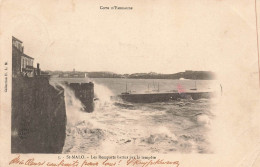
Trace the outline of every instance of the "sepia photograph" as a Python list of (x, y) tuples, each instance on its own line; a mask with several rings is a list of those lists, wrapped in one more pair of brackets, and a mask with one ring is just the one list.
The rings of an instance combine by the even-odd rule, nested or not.
[[(69, 61), (65, 63), (73, 69), (69, 71), (53, 70), (48, 70), (48, 63), (45, 69), (41, 69), (40, 63), (35, 64), (33, 56), (25, 53), (27, 47), (22, 40), (12, 36), (12, 147), (12, 153), (97, 153), (101, 151), (105, 153), (194, 153), (213, 153), (208, 140), (208, 132), (210, 128), (210, 123), (214, 116), (212, 109), (217, 103), (217, 98), (221, 97), (223, 87), (217, 82), (215, 73), (211, 71), (205, 71), (187, 70), (175, 73), (174, 65), (171, 73), (155, 72), (152, 66), (145, 70), (154, 72), (135, 72), (139, 69), (134, 69), (132, 73), (125, 74), (108, 71), (77, 71), (77, 64), (71, 65)], [(140, 67), (146, 66), (145, 61), (140, 63)], [(117, 66), (121, 62), (117, 62), (113, 65)], [(108, 145), (113, 147), (107, 150)], [(107, 69), (105, 63), (103, 69)]]

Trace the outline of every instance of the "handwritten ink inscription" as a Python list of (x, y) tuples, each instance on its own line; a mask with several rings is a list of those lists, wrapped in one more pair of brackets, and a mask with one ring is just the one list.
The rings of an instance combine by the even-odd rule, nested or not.
[[(169, 161), (162, 159), (158, 159), (156, 160), (152, 159), (148, 160), (144, 159), (136, 159), (137, 156), (133, 158), (129, 159), (107, 159), (103, 160), (99, 159), (99, 161), (97, 160), (92, 160), (80, 159), (83, 157), (88, 159), (90, 157), (79, 156), (80, 158), (76, 160), (65, 160), (63, 159), (57, 162), (46, 160), (39, 161), (34, 158), (23, 159), (19, 154), (18, 156), (11, 160), (9, 163), (10, 166), (37, 166), (58, 167), (84, 167), (93, 166), (112, 167), (116, 167), (114, 166), (122, 167), (126, 166), (133, 167), (144, 167), (155, 166), (159, 167), (164, 166), (164, 167), (168, 166), (173, 167), (179, 167), (180, 164), (179, 161)], [(58, 160), (62, 157), (58, 156)], [(97, 156), (94, 157), (98, 158)]]

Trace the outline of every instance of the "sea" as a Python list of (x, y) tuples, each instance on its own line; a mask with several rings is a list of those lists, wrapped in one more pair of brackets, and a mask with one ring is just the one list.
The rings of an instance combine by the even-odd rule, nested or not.
[[(195, 80), (147, 79), (104, 78), (51, 78), (51, 83), (55, 85), (61, 85), (65, 91), (65, 98), (67, 119), (66, 138), (63, 150), (63, 154), (78, 154), (82, 153), (87, 154), (141, 154), (158, 153), (162, 154), (181, 153), (200, 153), (207, 154), (214, 153), (209, 138), (209, 133), (211, 130), (211, 123), (215, 116), (213, 108), (217, 105), (216, 97), (209, 99), (201, 99), (197, 100), (189, 99), (180, 99), (166, 102), (146, 103), (133, 103), (125, 102), (119, 99), (111, 99), (111, 96), (119, 95), (123, 92), (140, 93), (156, 91), (163, 92), (174, 92), (181, 88), (182, 91), (188, 91), (196, 87), (198, 91), (212, 91), (220, 93), (221, 89), (220, 86), (216, 80)], [(75, 96), (73, 91), (61, 83), (64, 81), (71, 82), (93, 82), (95, 95), (95, 108), (93, 112), (89, 113), (82, 111), (82, 104)]]

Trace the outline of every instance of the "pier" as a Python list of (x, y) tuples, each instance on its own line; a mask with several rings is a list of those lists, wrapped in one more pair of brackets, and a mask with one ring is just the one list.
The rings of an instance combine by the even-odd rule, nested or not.
[[(184, 93), (172, 92), (170, 93), (160, 93), (134, 94), (122, 94), (117, 96), (117, 98), (121, 98), (123, 100), (128, 102), (139, 103), (147, 103), (160, 102), (164, 102), (172, 100), (185, 99), (193, 98), (191, 99), (196, 100), (203, 98), (209, 99), (215, 96), (215, 92), (186, 92)], [(116, 97), (111, 97), (114, 98)]]

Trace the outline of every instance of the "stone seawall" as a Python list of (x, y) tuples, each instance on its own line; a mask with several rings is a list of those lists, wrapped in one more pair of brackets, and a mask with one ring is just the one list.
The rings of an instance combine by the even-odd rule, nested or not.
[(47, 77), (39, 76), (30, 78), (24, 77), (17, 77), (13, 78), (12, 89), (12, 122), (11, 153), (61, 153), (64, 145), (66, 134), (66, 111), (64, 97), (64, 92), (63, 88), (59, 87), (56, 89), (50, 85)]

